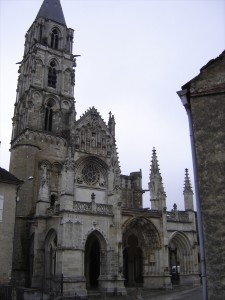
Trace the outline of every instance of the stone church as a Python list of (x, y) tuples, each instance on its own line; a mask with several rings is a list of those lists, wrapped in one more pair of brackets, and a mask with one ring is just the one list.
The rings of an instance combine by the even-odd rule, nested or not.
[(96, 108), (92, 106), (77, 120), (74, 97), (76, 57), (73, 53), (73, 29), (67, 27), (62, 8), (59, 0), (44, 0), (35, 20), (28, 30), (25, 39), (24, 55), (20, 63), (17, 92), (13, 120), (11, 147), (10, 172), (24, 183), (18, 193), (13, 257), (12, 278), (17, 285), (50, 291), (56, 291), (62, 279), (64, 295), (77, 295), (86, 297), (88, 290), (95, 288), (108, 294), (126, 295), (126, 287), (140, 285), (147, 288), (170, 288), (174, 269), (180, 284), (195, 284), (199, 282), (199, 255), (195, 213), (193, 203), (193, 194), (187, 168), (185, 172), (184, 191), (184, 211), (178, 211), (176, 204), (171, 212), (166, 210), (166, 196), (159, 168), (156, 150), (152, 151), (149, 185), (151, 208), (143, 208), (142, 199), (143, 195), (141, 170), (132, 172), (128, 175), (122, 175), (119, 163), (116, 141), (114, 116), (110, 112), (108, 122), (104, 121)]

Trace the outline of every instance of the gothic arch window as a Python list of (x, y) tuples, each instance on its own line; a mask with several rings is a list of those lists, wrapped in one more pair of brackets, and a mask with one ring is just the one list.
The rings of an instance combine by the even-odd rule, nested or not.
[(44, 129), (48, 131), (52, 131), (52, 127), (53, 113), (52, 104), (50, 103), (49, 102), (45, 109), (45, 127)]
[(51, 33), (51, 48), (58, 49), (59, 41), (59, 31), (57, 29), (53, 29)]
[[(45, 244), (45, 263), (46, 261), (45, 267), (45, 271), (46, 279), (51, 280), (56, 274), (57, 255), (57, 233), (54, 231), (56, 230), (50, 230), (50, 231), (47, 236)], [(47, 281), (46, 284), (47, 286), (49, 283), (49, 281)]]
[(57, 74), (56, 63), (55, 61), (52, 61), (51, 60), (50, 65), (48, 69), (48, 86), (54, 88), (56, 88), (57, 78)]

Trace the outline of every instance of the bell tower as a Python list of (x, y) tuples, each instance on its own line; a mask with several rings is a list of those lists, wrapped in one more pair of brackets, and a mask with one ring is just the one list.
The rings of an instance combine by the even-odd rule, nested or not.
[[(29, 231), (28, 220), (32, 219), (37, 213), (36, 206), (39, 214), (51, 203), (51, 199), (57, 199), (59, 192), (60, 171), (67, 154), (67, 150), (70, 143), (71, 128), (75, 121), (74, 91), (76, 58), (72, 53), (73, 47), (73, 36), (74, 30), (67, 27), (61, 5), (60, 0), (44, 0), (42, 5), (33, 23), (28, 30), (25, 36), (24, 56), (19, 64), (17, 91), (13, 119), (13, 126), (11, 142), (10, 172), (25, 182), (19, 192), (16, 213), (16, 226), (13, 262), (14, 278), (23, 285), (30, 285), (29, 281), (31, 277), (27, 257), (29, 250), (27, 235)], [(44, 178), (45, 185), (40, 185)]]
[(14, 144), (17, 138), (26, 130), (32, 130), (46, 132), (63, 137), (67, 136), (70, 128), (70, 124), (73, 119), (75, 114), (74, 105), (75, 66), (75, 60), (72, 53), (73, 35), (73, 30), (67, 28), (61, 5), (59, 0), (55, 0), (51, 1), (45, 0), (40, 9), (35, 20), (27, 32), (25, 39), (25, 44), (24, 55), (19, 67), (19, 74), (17, 92), (13, 122), (12, 144)]

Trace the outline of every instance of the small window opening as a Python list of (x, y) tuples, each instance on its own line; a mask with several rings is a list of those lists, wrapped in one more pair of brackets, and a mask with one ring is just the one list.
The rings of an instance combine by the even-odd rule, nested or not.
[(53, 114), (52, 105), (50, 104), (48, 104), (45, 111), (45, 130), (52, 131), (52, 124)]
[(56, 64), (53, 60), (50, 64), (49, 70), (48, 73), (48, 86), (51, 87), (56, 88), (57, 78)]
[(51, 207), (55, 205), (56, 199), (56, 195), (52, 194), (54, 195), (51, 195), (50, 200), (50, 205)]
[(57, 30), (55, 29), (54, 29), (51, 34), (51, 47), (55, 49), (58, 49), (59, 35)]

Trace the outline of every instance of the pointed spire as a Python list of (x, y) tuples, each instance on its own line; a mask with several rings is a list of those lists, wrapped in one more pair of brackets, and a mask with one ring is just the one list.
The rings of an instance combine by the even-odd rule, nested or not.
[(154, 147), (153, 146), (152, 155), (151, 166), (151, 170), (150, 177), (156, 175), (154, 174), (159, 174), (160, 176), (158, 161), (156, 151)]
[(193, 194), (194, 194), (192, 189), (190, 180), (188, 170), (186, 167), (185, 172), (185, 176), (184, 189), (183, 193), (184, 197), (184, 202), (185, 210), (192, 211), (194, 210), (193, 198)]
[(66, 24), (63, 12), (61, 5), (60, 0), (44, 0), (42, 5), (37, 15), (36, 19), (39, 19), (37, 18), (42, 17), (59, 23), (66, 26)]
[(192, 192), (193, 194), (193, 192), (189, 176), (188, 170), (186, 167), (185, 172), (185, 178), (184, 185), (184, 189), (183, 193), (188, 192)]
[(150, 194), (152, 205), (152, 209), (162, 209), (166, 206), (165, 204), (166, 194), (163, 185), (162, 178), (160, 172), (157, 156), (155, 148), (153, 148), (152, 155), (151, 166), (150, 175), (150, 179), (149, 186)]

